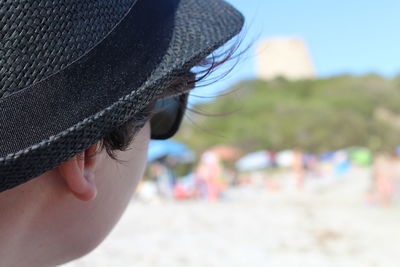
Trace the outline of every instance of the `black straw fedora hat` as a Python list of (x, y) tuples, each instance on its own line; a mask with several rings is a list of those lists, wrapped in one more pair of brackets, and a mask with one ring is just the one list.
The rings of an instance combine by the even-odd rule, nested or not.
[(17, 186), (55, 167), (100, 140), (107, 132), (130, 119), (153, 99), (162, 93), (169, 79), (183, 70), (191, 67), (204, 57), (236, 35), (242, 29), (243, 17), (239, 12), (222, 0), (61, 0), (11, 0), (0, 2), (0, 192)]

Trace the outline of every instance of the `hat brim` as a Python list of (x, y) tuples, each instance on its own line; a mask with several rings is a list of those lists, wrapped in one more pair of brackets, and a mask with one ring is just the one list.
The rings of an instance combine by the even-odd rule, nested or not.
[[(168, 80), (185, 69), (189, 69), (199, 61), (240, 32), (243, 25), (243, 18), (241, 14), (226, 2), (219, 0), (181, 0), (176, 2), (171, 30), (168, 34), (168, 41), (162, 49), (155, 52), (155, 56), (149, 60), (154, 66), (148, 68), (148, 76), (144, 75), (143, 81), (133, 86), (121, 80), (125, 86), (120, 88), (113, 88), (111, 92), (102, 92), (91, 99), (92, 110), (79, 104), (75, 110), (76, 102), (72, 97), (69, 101), (62, 99), (60, 104), (55, 101), (58, 97), (57, 90), (65, 90), (63, 82), (68, 82), (66, 78), (57, 81), (49, 86), (38, 86), (36, 91), (24, 90), (25, 95), (15, 94), (4, 99), (0, 102), (2, 113), (0, 117), (1, 136), (0, 159), (0, 192), (12, 188), (29, 180), (57, 166), (97, 142), (113, 129), (133, 117), (144, 108), (151, 99), (162, 93)], [(40, 124), (38, 118), (45, 116), (48, 111), (58, 118), (52, 127), (48, 127), (47, 121)], [(37, 107), (24, 108), (25, 102), (35, 103)], [(62, 75), (56, 74), (52, 77), (61, 77)], [(19, 98), (22, 102), (15, 104)], [(123, 72), (128, 70), (118, 69)], [(42, 110), (41, 106), (47, 107)], [(10, 114), (14, 115), (11, 120)], [(110, 104), (110, 99), (114, 99)]]

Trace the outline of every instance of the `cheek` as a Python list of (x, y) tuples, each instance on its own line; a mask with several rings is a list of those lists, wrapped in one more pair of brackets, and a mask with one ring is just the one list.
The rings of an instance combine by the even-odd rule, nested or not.
[(95, 246), (104, 239), (118, 221), (129, 203), (136, 188), (142, 177), (145, 168), (147, 156), (147, 148), (150, 137), (148, 123), (137, 136), (127, 151), (117, 153), (117, 158), (120, 162), (114, 160), (109, 157), (100, 167), (96, 176), (96, 183), (98, 190), (98, 195), (91, 205), (91, 209), (88, 213), (92, 221), (90, 230), (93, 235), (91, 244)]
[(113, 170), (107, 178), (108, 188), (115, 187), (119, 193), (115, 193), (122, 198), (129, 201), (132, 195), (143, 175), (147, 160), (148, 143), (150, 138), (150, 128), (147, 123), (144, 128), (139, 132), (130, 146), (126, 151), (118, 153), (117, 157), (119, 161), (111, 160), (111, 165), (109, 170)]
[(116, 153), (118, 161), (108, 158), (102, 168), (102, 172), (97, 178), (100, 180), (95, 182), (98, 184), (98, 192), (97, 201), (101, 202), (101, 206), (105, 208), (106, 214), (115, 213), (122, 213), (125, 209), (142, 177), (146, 164), (148, 143), (150, 138), (150, 132), (148, 122), (143, 129), (139, 132), (130, 146), (126, 151)]

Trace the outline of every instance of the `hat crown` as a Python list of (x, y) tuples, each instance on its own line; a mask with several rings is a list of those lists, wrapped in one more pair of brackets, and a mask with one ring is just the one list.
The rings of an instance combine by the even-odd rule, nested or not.
[(8, 95), (40, 81), (64, 68), (83, 55), (103, 39), (124, 16), (137, 0), (60, 0), (56, 1), (48, 0), (0, 0), (0, 99)]

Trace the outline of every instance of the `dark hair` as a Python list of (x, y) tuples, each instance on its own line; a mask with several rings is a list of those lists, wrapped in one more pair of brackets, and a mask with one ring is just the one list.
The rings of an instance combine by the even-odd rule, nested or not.
[(146, 106), (146, 108), (140, 112), (138, 112), (135, 116), (125, 123), (115, 129), (104, 137), (100, 144), (99, 151), (106, 150), (107, 154), (113, 159), (118, 160), (115, 155), (115, 151), (125, 151), (133, 140), (135, 136), (139, 131), (152, 116), (154, 112), (154, 106), (157, 100), (165, 97), (174, 95), (179, 92), (184, 93), (194, 88), (196, 81), (196, 76), (192, 71), (187, 71), (180, 74), (173, 79), (168, 83), (167, 87), (164, 91), (165, 93), (159, 96)]
[[(106, 150), (107, 154), (113, 159), (118, 160), (116, 157), (115, 151), (125, 151), (133, 140), (138, 131), (139, 131), (152, 116), (154, 109), (154, 105), (157, 100), (164, 97), (174, 95), (178, 93), (186, 93), (195, 87), (196, 83), (203, 80), (216, 70), (217, 67), (230, 60), (239, 57), (233, 57), (233, 54), (237, 51), (241, 41), (238, 41), (227, 50), (217, 55), (214, 53), (200, 61), (197, 65), (192, 68), (197, 69), (196, 73), (192, 72), (191, 69), (183, 71), (172, 78), (164, 90), (165, 94), (160, 96), (152, 102), (141, 112), (140, 112), (128, 121), (115, 129), (104, 137), (100, 144), (99, 151)], [(219, 79), (223, 77), (233, 69), (231, 68)], [(217, 80), (214, 80), (209, 83), (215, 82)]]

